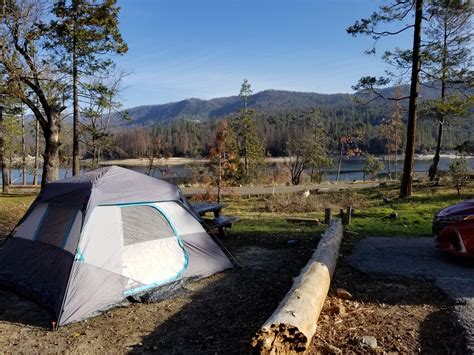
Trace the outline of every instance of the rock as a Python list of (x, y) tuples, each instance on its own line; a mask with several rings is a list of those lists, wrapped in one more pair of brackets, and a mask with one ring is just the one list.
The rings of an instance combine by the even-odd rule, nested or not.
[(325, 347), (325, 349), (328, 353), (333, 354), (341, 354), (342, 352), (343, 351), (339, 348), (335, 346), (328, 344)]
[(158, 346), (155, 345), (151, 348), (156, 351), (157, 349), (158, 351)]
[(378, 345), (377, 346), (377, 341), (375, 337), (371, 336), (362, 336), (360, 339), (360, 343), (362, 347), (369, 347), (372, 349), (376, 349)]
[(338, 288), (337, 290), (336, 288), (336, 293), (337, 297), (338, 297), (344, 300), (348, 300), (352, 299), (352, 294), (346, 290), (342, 288)]
[(338, 304), (331, 306), (328, 310), (329, 313), (335, 315), (342, 315), (346, 313), (345, 307), (342, 305), (336, 305)]

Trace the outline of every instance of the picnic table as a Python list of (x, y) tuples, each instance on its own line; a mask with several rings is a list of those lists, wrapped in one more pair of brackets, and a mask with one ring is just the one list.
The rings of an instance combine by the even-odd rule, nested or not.
[[(226, 228), (231, 228), (233, 223), (237, 222), (240, 218), (233, 216), (225, 216), (221, 214), (222, 210), (227, 206), (225, 204), (217, 203), (201, 202), (196, 203), (192, 203), (191, 205), (196, 213), (200, 216), (204, 226), (211, 230), (218, 229), (220, 235), (225, 235), (226, 231)], [(213, 213), (213, 218), (207, 218), (205, 217), (207, 213)]]

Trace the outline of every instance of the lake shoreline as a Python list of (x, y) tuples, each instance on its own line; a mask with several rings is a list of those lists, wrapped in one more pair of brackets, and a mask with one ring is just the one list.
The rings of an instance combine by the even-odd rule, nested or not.
[[(205, 164), (209, 163), (210, 159), (196, 158), (173, 157), (166, 159), (156, 159), (153, 166), (173, 166), (197, 164)], [(100, 162), (100, 166), (107, 166), (116, 165), (126, 167), (147, 167), (150, 163), (148, 158), (130, 158), (128, 159), (121, 159), (105, 160)], [(279, 164), (284, 163), (289, 157), (265, 157), (265, 163), (270, 164), (276, 163)], [(433, 154), (425, 154), (421, 155), (415, 155), (415, 160), (432, 160), (434, 156)], [(357, 157), (345, 158), (344, 161), (359, 161), (364, 160), (365, 156), (361, 156)], [(458, 155), (452, 154), (441, 154), (440, 157), (446, 159), (454, 159), (458, 157)], [(382, 160), (388, 160), (388, 156), (376, 156), (377, 159)], [(403, 161), (404, 157), (403, 155), (399, 155), (397, 161)], [(469, 155), (465, 158), (470, 159), (474, 158), (474, 156)], [(332, 157), (333, 159), (337, 159), (337, 157)]]

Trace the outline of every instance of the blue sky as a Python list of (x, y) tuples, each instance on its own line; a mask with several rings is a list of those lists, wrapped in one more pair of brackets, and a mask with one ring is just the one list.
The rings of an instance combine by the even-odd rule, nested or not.
[[(361, 76), (371, 74), (382, 74), (384, 67), (379, 58), (366, 55), (362, 52), (372, 44), (371, 40), (363, 37), (353, 38), (344, 30), (357, 19), (370, 15), (382, 1), (378, 0), (117, 0), (122, 9), (120, 15), (120, 29), (129, 47), (129, 52), (122, 57), (114, 58), (120, 68), (129, 74), (125, 80), (122, 96), (125, 107), (164, 103), (194, 97), (206, 99), (237, 94), (243, 79), (248, 78), (255, 92), (267, 89), (279, 89), (325, 93), (352, 92), (351, 87)], [(410, 47), (409, 35), (382, 41), (378, 48), (398, 46)]]

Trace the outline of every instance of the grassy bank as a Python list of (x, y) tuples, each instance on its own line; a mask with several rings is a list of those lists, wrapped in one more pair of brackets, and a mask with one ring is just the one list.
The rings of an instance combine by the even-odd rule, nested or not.
[(351, 191), (312, 195), (305, 199), (299, 194), (281, 194), (272, 196), (249, 198), (229, 198), (224, 201), (229, 205), (225, 213), (241, 216), (242, 221), (235, 225), (236, 230), (252, 230), (258, 233), (270, 233), (276, 229), (281, 233), (295, 234), (299, 228), (307, 227), (287, 223), (285, 218), (291, 216), (313, 217), (324, 220), (324, 208), (329, 207), (333, 210), (333, 214), (337, 215), (340, 209), (352, 205), (355, 209), (351, 224), (345, 228), (355, 236), (398, 236), (402, 237), (415, 236), (431, 236), (431, 226), (434, 214), (438, 211), (450, 205), (474, 196), (474, 188), (465, 189), (459, 198), (454, 189), (448, 187), (430, 187), (426, 185), (419, 185), (412, 197), (405, 199), (398, 199), (398, 186), (392, 186)]
[[(422, 236), (431, 235), (431, 224), (434, 214), (442, 208), (470, 197), (474, 196), (474, 187), (463, 190), (462, 196), (458, 197), (454, 190), (449, 187), (431, 187), (424, 185), (416, 186), (416, 191), (412, 197), (407, 199), (397, 199), (398, 191), (397, 186), (391, 186), (353, 191), (344, 191), (331, 193), (313, 194), (304, 199), (300, 194), (280, 194), (266, 196), (245, 198), (241, 197), (228, 197), (223, 201), (229, 206), (224, 210), (225, 214), (240, 216), (241, 221), (234, 226), (232, 231), (241, 234), (272, 238), (292, 238), (298, 236), (319, 233), (325, 226), (318, 227), (299, 224), (288, 223), (285, 218), (291, 216), (311, 217), (323, 220), (324, 216), (324, 208), (330, 207), (336, 216), (340, 208), (351, 205), (356, 209), (351, 224), (345, 229), (358, 237), (369, 236)], [(34, 199), (36, 195), (0, 195), (0, 235), (5, 236), (21, 217)], [(397, 214), (397, 218), (390, 218), (393, 213)]]
[(7, 234), (9, 233), (19, 220), (24, 214), (36, 196), (31, 194), (25, 195), (4, 195), (0, 194), (0, 240)]

